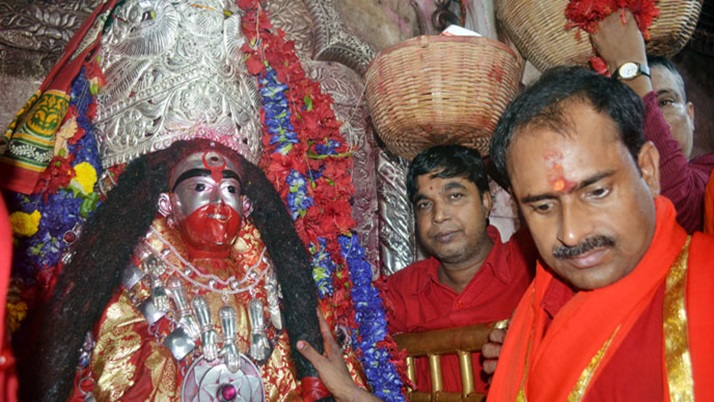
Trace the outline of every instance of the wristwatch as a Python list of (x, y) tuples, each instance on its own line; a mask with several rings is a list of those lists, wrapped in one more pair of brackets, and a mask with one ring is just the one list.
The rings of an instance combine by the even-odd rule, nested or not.
[(651, 77), (650, 73), (650, 69), (647, 64), (642, 64), (635, 62), (626, 62), (618, 67), (612, 74), (613, 78), (621, 80), (630, 80), (642, 75), (649, 77)]

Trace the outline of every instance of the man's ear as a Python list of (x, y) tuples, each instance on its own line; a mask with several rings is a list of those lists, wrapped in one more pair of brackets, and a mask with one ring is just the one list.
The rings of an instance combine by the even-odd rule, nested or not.
[(247, 196), (243, 195), (241, 196), (243, 217), (248, 217), (253, 211), (253, 206), (252, 202)]
[(654, 198), (660, 194), (659, 152), (655, 146), (651, 141), (647, 141), (642, 147), (639, 152), (637, 162), (643, 178), (650, 190)]
[(488, 219), (489, 218), (492, 207), (492, 196), (490, 192), (491, 191), (485, 191), (481, 194), (482, 200), (482, 205), (484, 216), (484, 218)]

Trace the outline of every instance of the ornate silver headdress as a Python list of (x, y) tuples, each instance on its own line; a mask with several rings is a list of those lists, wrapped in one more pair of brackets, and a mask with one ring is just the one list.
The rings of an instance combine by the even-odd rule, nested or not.
[(114, 10), (112, 16), (114, 20), (102, 39), (100, 54), (100, 66), (108, 82), (98, 97), (97, 116), (95, 122), (98, 131), (99, 147), (104, 167), (129, 161), (143, 154), (166, 148), (175, 141), (199, 137), (213, 139), (236, 150), (254, 164), (259, 160), (261, 151), (260, 100), (255, 79), (246, 72), (240, 48), (245, 41), (240, 28), (240, 16), (234, 2), (219, 0), (174, 1), (160, 0), (128, 0)]

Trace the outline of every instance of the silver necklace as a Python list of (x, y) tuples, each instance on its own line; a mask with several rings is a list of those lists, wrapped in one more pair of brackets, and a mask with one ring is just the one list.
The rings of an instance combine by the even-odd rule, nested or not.
[[(206, 274), (185, 259), (181, 255), (171, 243), (152, 225), (150, 229), (152, 234), (161, 242), (165, 249), (170, 251), (180, 262), (186, 269), (179, 268), (168, 259), (166, 254), (157, 250), (150, 244), (149, 239), (145, 239), (144, 243), (147, 248), (155, 257), (160, 259), (165, 265), (169, 269), (191, 284), (201, 289), (225, 295), (233, 295), (245, 292), (252, 292), (269, 270), (257, 271), (262, 262), (268, 263), (265, 256), (266, 248), (262, 249), (260, 257), (257, 262), (247, 268), (243, 277), (239, 280), (232, 276), (224, 280), (213, 274)], [(205, 283), (195, 280), (194, 276), (205, 280)]]

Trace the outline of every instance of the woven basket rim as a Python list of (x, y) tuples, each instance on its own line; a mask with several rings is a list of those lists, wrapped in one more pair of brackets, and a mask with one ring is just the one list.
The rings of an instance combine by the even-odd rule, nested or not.
[(518, 59), (520, 56), (508, 45), (500, 41), (482, 36), (458, 36), (436, 35), (420, 35), (400, 42), (383, 49), (371, 60), (367, 68), (367, 72), (375, 61), (381, 58), (387, 57), (391, 53), (402, 48), (417, 47), (427, 47), (432, 43), (441, 43), (445, 42), (475, 44), (479, 42), (483, 42), (507, 52)]
[[(595, 56), (586, 31), (579, 27), (569, 30), (564, 28), (568, 21), (564, 13), (569, 0), (526, 1), (516, 0), (500, 0), (495, 2), (496, 18), (522, 56), (529, 61), (541, 72), (556, 66), (573, 64), (586, 65), (590, 56)], [(704, 0), (657, 0), (657, 7), (660, 11), (660, 16), (654, 20), (649, 28), (651, 39), (646, 42), (647, 52), (671, 58), (684, 47), (692, 35), (694, 28), (703, 6)]]
[[(523, 72), (524, 62), (514, 49), (499, 41), (484, 37), (463, 37), (431, 35), (421, 35), (401, 42), (383, 50), (372, 61), (365, 74), (365, 95), (375, 129), (389, 151), (410, 160), (425, 147), (443, 143), (459, 143), (478, 149), (484, 156), (488, 154), (487, 144), (497, 120), (506, 105), (515, 94)], [(481, 67), (476, 71), (469, 71), (463, 64), (464, 60), (478, 60)], [(441, 82), (443, 77), (453, 76), (467, 81)], [(496, 65), (497, 79), (490, 75)], [(428, 74), (424, 67), (429, 67)]]

